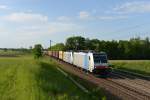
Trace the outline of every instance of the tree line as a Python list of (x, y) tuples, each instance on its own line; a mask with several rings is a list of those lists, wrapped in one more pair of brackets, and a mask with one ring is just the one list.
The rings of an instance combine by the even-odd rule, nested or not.
[(59, 43), (51, 47), (51, 50), (71, 50), (75, 51), (82, 50), (93, 50), (98, 52), (103, 51), (107, 53), (110, 60), (111, 59), (143, 59), (150, 59), (150, 41), (148, 37), (144, 39), (139, 38), (141, 37), (133, 38), (129, 39), (131, 40), (116, 40), (106, 41), (102, 40), (94, 39), (85, 38), (81, 36), (75, 36), (67, 38), (65, 43)]

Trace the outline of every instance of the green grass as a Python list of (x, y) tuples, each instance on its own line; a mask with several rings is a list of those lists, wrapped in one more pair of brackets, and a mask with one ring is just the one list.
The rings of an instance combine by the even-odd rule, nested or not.
[(56, 69), (56, 64), (51, 61), (48, 60), (50, 59), (45, 58), (38, 60), (34, 60), (33, 57), (29, 56), (24, 56), (20, 57), (15, 57), (11, 58), (7, 57), (8, 58), (0, 57), (0, 100), (91, 100), (93, 99), (90, 94), (85, 93), (81, 90), (73, 83), (61, 73)]
[(24, 55), (24, 52), (20, 51), (14, 51), (10, 50), (4, 51), (5, 50), (0, 50), (0, 58), (1, 56), (4, 57), (12, 57), (22, 55)]
[(113, 67), (116, 68), (125, 70), (135, 72), (140, 74), (149, 75), (150, 75), (150, 60), (110, 60), (109, 63), (110, 61), (110, 65), (111, 63)]

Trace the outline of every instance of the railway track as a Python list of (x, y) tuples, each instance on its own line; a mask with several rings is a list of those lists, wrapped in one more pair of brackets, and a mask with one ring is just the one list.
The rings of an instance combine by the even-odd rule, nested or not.
[[(110, 83), (114, 85), (115, 83), (115, 86), (120, 87), (118, 88), (122, 90), (120, 91), (119, 89), (120, 93), (121, 91), (130, 96), (133, 98), (136, 98), (136, 100), (150, 100), (150, 94), (143, 90), (141, 90), (132, 86), (128, 85), (128, 82), (127, 84), (120, 81), (112, 80), (113, 79), (108, 79), (106, 80), (112, 82)], [(132, 98), (131, 100), (133, 100)]]
[[(117, 82), (110, 79), (107, 79), (106, 83), (108, 83), (107, 86), (112, 86), (113, 88), (114, 89), (119, 93), (117, 94), (122, 96), (122, 99), (127, 100), (149, 100), (150, 98), (150, 96), (149, 95), (145, 95), (145, 94), (135, 90), (135, 89), (132, 88), (124, 84), (121, 84)], [(123, 93), (123, 97), (122, 95)]]
[(115, 70), (112, 74), (111, 72), (111, 76), (115, 77), (113, 76), (118, 77), (119, 77), (130, 82), (127, 82), (132, 84), (130, 85), (134, 85), (138, 87), (137, 88), (145, 89), (146, 90), (150, 93), (150, 81), (144, 78), (138, 77), (138, 76), (125, 73), (119, 72), (115, 72)]
[(129, 89), (135, 92), (139, 95), (143, 95), (145, 97), (149, 100), (150, 98), (150, 81), (146, 80), (143, 78), (141, 80), (141, 77), (136, 76), (129, 74), (122, 73), (118, 72), (120, 73), (116, 72), (112, 72), (110, 76), (111, 76), (108, 80), (112, 81), (120, 85), (124, 86), (124, 87)]
[(148, 76), (136, 73), (132, 72), (119, 69), (117, 69), (113, 68), (114, 72), (120, 73), (125, 75), (126, 73), (126, 76), (131, 77), (135, 77), (146, 80), (150, 81), (150, 76)]
[[(65, 71), (73, 74), (83, 79), (87, 80), (92, 83), (102, 88), (106, 91), (113, 95), (117, 96), (117, 99), (124, 100), (150, 100), (150, 92), (146, 91), (148, 90), (140, 89), (139, 88), (132, 86), (134, 85), (131, 85), (131, 81), (127, 80), (127, 78), (126, 77), (122, 75), (122, 76), (118, 74), (116, 75), (112, 73), (113, 75), (113, 77), (107, 78), (106, 79), (97, 77), (90, 73), (88, 74), (84, 72), (80, 69), (76, 68), (78, 67), (73, 67), (73, 65), (68, 64), (62, 61), (55, 60), (60, 64), (59, 68), (60, 67)], [(109, 96), (108, 94), (108, 96), (106, 96), (110, 99), (108, 100), (112, 100)], [(134, 80), (132, 80), (132, 84), (134, 83)], [(135, 83), (137, 83), (136, 80)], [(145, 86), (148, 87), (148, 85)], [(130, 85), (129, 83), (130, 81)]]
[(125, 73), (118, 72), (114, 72), (110, 74), (112, 75), (111, 76), (115, 77), (113, 76), (117, 77), (128, 80), (129, 82), (134, 83), (138, 85), (140, 85), (146, 88), (150, 89), (150, 81), (146, 79), (136, 76)]

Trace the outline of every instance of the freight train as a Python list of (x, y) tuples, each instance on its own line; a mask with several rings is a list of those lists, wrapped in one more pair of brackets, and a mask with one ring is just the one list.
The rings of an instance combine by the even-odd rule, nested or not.
[(62, 51), (49, 51), (47, 52), (48, 56), (50, 56), (63, 61), (67, 63), (71, 64), (84, 70), (92, 73), (100, 74), (103, 75), (101, 74), (105, 75), (109, 74), (111, 68), (110, 68), (108, 63), (107, 54), (104, 52), (98, 52), (100, 53), (92, 52), (80, 52), (64, 51), (66, 52)]

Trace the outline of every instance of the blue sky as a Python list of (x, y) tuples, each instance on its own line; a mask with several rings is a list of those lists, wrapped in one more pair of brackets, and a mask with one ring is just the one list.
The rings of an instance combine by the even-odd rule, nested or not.
[(129, 39), (132, 37), (137, 37), (139, 36), (143, 38), (150, 37), (150, 0), (0, 0), (0, 48), (9, 47), (7, 48), (12, 48), (27, 47), (32, 46), (37, 43), (41, 43), (44, 47), (48, 47), (50, 39), (54, 41), (53, 44), (60, 42), (65, 42), (66, 37), (80, 35), (89, 38), (97, 38), (101, 40), (112, 40)]

